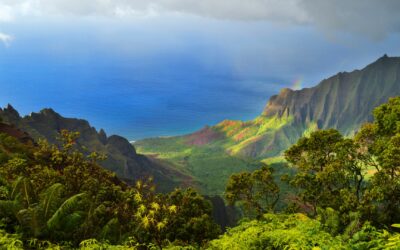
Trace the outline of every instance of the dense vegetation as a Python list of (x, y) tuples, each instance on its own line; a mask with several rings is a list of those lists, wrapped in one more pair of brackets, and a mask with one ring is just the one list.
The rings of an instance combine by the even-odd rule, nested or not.
[(375, 121), (363, 126), (353, 139), (343, 137), (338, 131), (333, 129), (316, 131), (302, 138), (285, 152), (286, 161), (297, 171), (293, 176), (282, 176), (292, 187), (294, 192), (286, 201), (288, 207), (280, 214), (263, 214), (274, 207), (277, 188), (271, 175), (271, 168), (265, 167), (252, 173), (242, 173), (231, 176), (227, 188), (226, 197), (229, 202), (241, 204), (250, 218), (255, 216), (258, 220), (243, 223), (238, 227), (232, 229), (218, 240), (213, 241), (211, 245), (215, 248), (260, 249), (301, 248), (310, 249), (314, 247), (325, 249), (400, 249), (400, 235), (394, 232), (400, 225), (395, 223), (400, 221), (400, 96), (375, 109), (374, 113)]
[(138, 181), (134, 187), (129, 187), (118, 179), (115, 174), (103, 169), (96, 162), (103, 157), (95, 153), (84, 155), (75, 148), (75, 140), (79, 134), (62, 131), (61, 138), (62, 142), (60, 148), (41, 140), (38, 145), (21, 143), (16, 138), (0, 133), (0, 248), (13, 246), (17, 248), (73, 247), (106, 244), (119, 244), (129, 247), (160, 247), (171, 244), (184, 245), (201, 245), (206, 241), (217, 236), (221, 229), (211, 220), (211, 205), (192, 189), (183, 190), (177, 189), (169, 194), (157, 194), (151, 180)]
[[(256, 170), (259, 166), (254, 160), (248, 159), (244, 159), (227, 154), (225, 150), (227, 146), (223, 141), (218, 141), (211, 145), (189, 145), (185, 137), (176, 137), (172, 138), (162, 138), (148, 139), (141, 141), (135, 143), (135, 147), (139, 153), (146, 155), (155, 155), (164, 162), (169, 162), (175, 169), (192, 178), (189, 184), (198, 188), (201, 193), (207, 195), (218, 195), (222, 196), (226, 185), (226, 181), (232, 173), (239, 172), (246, 170), (251, 171)], [(228, 168), (220, 166), (229, 166)]]
[[(180, 190), (165, 194), (156, 193), (151, 178), (138, 181), (135, 186), (128, 186), (110, 172), (101, 168), (96, 162), (104, 158), (96, 153), (83, 154), (76, 149), (75, 140), (79, 134), (61, 131), (61, 146), (49, 145), (46, 141), (21, 143), (17, 138), (0, 133), (0, 248), (18, 249), (32, 248), (133, 249), (195, 249), (199, 248), (214, 249), (400, 249), (400, 235), (397, 231), (400, 225), (400, 195), (400, 96), (375, 109), (373, 123), (365, 124), (353, 138), (345, 137), (333, 129), (315, 131), (302, 138), (285, 152), (284, 156), (293, 171), (290, 175), (282, 173), (280, 182), (277, 182), (273, 167), (263, 165), (253, 172), (241, 172), (231, 176), (226, 187), (225, 196), (227, 203), (238, 206), (245, 216), (238, 225), (216, 239), (221, 229), (211, 220), (211, 204), (192, 189)], [(285, 182), (291, 191), (291, 195), (283, 195), (281, 182)], [(280, 201), (284, 206), (276, 206)]]

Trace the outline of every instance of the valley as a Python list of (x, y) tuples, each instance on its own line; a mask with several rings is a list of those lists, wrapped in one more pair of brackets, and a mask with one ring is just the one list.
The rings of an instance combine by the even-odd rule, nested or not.
[(302, 136), (306, 136), (319, 129), (335, 128), (348, 137), (354, 135), (363, 123), (371, 121), (372, 117), (372, 110), (392, 97), (400, 95), (400, 58), (384, 56), (362, 69), (349, 72), (342, 72), (322, 81), (314, 87), (300, 90), (282, 89), (279, 94), (271, 97), (262, 113), (254, 119), (249, 121), (240, 121), (226, 120), (214, 126), (206, 126), (201, 130), (191, 134), (174, 137), (152, 138), (138, 141), (133, 144), (139, 153), (146, 155), (150, 155), (173, 165), (176, 169), (185, 174), (193, 177), (200, 189), (205, 194), (222, 195), (228, 178), (231, 174), (243, 171), (252, 171), (260, 167), (260, 162), (271, 163), (281, 171), (289, 171), (283, 161), (282, 153)]

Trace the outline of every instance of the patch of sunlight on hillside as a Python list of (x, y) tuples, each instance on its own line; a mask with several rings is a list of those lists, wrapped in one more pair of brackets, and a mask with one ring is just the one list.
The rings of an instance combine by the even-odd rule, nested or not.
[[(292, 122), (294, 118), (290, 116), (288, 117), (280, 118), (276, 116), (270, 117), (261, 116), (252, 121), (252, 129), (247, 129), (246, 132), (247, 136), (243, 136), (243, 140), (239, 143), (232, 146), (227, 149), (227, 152), (232, 155), (238, 154), (245, 148), (250, 145), (255, 143), (260, 140), (265, 139), (270, 136), (272, 141), (272, 134)], [(251, 131), (251, 133), (247, 132)]]
[(309, 137), (311, 133), (317, 130), (318, 130), (318, 126), (316, 122), (311, 122), (307, 124), (306, 129), (303, 133), (303, 137)]
[(281, 156), (278, 156), (266, 158), (260, 161), (268, 165), (279, 163), (286, 163), (286, 161), (283, 155), (279, 155)]
[(295, 119), (291, 116), (287, 117), (276, 117), (278, 116), (270, 117), (261, 116), (255, 119), (256, 124), (261, 124), (258, 130), (257, 135), (264, 134), (268, 132), (270, 132), (278, 130), (284, 126), (292, 122)]

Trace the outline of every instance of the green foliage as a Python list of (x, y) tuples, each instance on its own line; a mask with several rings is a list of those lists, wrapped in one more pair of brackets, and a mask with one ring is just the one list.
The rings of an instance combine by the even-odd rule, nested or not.
[(273, 175), (273, 169), (264, 164), (262, 168), (251, 173), (245, 172), (232, 175), (229, 180), (226, 189), (225, 195), (226, 199), (231, 206), (238, 202), (242, 203), (245, 209), (250, 216), (253, 212), (258, 216), (262, 216), (265, 212), (272, 211), (277, 203), (279, 198), (279, 188), (274, 181)]
[[(56, 249), (62, 247), (76, 247), (80, 244), (81, 249), (102, 249), (159, 248), (174, 242), (178, 245), (201, 244), (219, 235), (219, 227), (211, 220), (211, 204), (192, 189), (175, 191), (169, 194), (157, 194), (151, 178), (139, 182), (131, 188), (122, 182), (112, 173), (100, 167), (96, 162), (104, 157), (94, 153), (83, 154), (78, 151), (75, 142), (79, 134), (62, 131), (60, 147), (41, 140), (38, 145), (24, 144), (11, 137), (0, 133), (0, 195), (0, 228), (4, 244), (10, 249), (20, 247)], [(56, 246), (50, 242), (60, 243)]]
[(371, 185), (368, 191), (368, 198), (372, 201), (380, 205), (375, 207), (370, 216), (375, 217), (377, 222), (389, 225), (400, 221), (400, 138), (400, 97), (390, 99), (388, 103), (382, 105), (374, 110), (374, 122), (370, 124), (365, 124), (356, 136), (356, 140), (362, 145), (365, 155), (368, 160), (367, 164), (376, 169), (370, 180)]
[(171, 164), (173, 168), (192, 178), (188, 179), (178, 180), (182, 183), (189, 184), (199, 189), (202, 194), (211, 195), (223, 195), (228, 180), (231, 174), (246, 171), (253, 171), (259, 168), (259, 164), (253, 160), (249, 159), (245, 159), (234, 156), (228, 154), (224, 145), (218, 143), (211, 145), (188, 145), (183, 138), (166, 138), (148, 139), (135, 143), (135, 147), (139, 153), (150, 155), (157, 155), (158, 158)]
[(0, 248), (3, 249), (15, 250), (24, 249), (23, 247), (23, 243), (20, 239), (18, 235), (13, 234), (9, 234), (2, 230), (0, 230)]
[(267, 214), (260, 220), (255, 220), (243, 223), (237, 227), (229, 230), (220, 239), (211, 241), (209, 249), (346, 249), (346, 244), (339, 238), (331, 236), (328, 232), (324, 231), (322, 225), (318, 221), (313, 220), (302, 214), (280, 215)]
[[(215, 136), (208, 140), (206, 136), (200, 132), (187, 136), (152, 138), (135, 142), (135, 147), (139, 153), (154, 156), (173, 165), (174, 168), (193, 178), (189, 180), (182, 180), (185, 184), (190, 181), (191, 186), (196, 186), (204, 195), (223, 195), (230, 175), (245, 171), (253, 171), (259, 169), (259, 160), (265, 156), (275, 156), (292, 143), (287, 137), (290, 137), (292, 133), (297, 134), (292, 131), (282, 130), (293, 121), (293, 117), (281, 118), (260, 116), (254, 120), (246, 122), (234, 121), (224, 121), (215, 126), (208, 128)], [(194, 144), (190, 143), (193, 138), (201, 140), (204, 139), (207, 143)], [(282, 138), (282, 145), (273, 144), (278, 136)], [(280, 148), (273, 152), (266, 149), (270, 146), (276, 148)]]
[(71, 218), (73, 220), (71, 221), (76, 221), (75, 217), (80, 218), (80, 214), (75, 211), (79, 211), (79, 207), (81, 206), (81, 200), (85, 198), (86, 194), (84, 193), (80, 193), (82, 194), (77, 194), (70, 197), (66, 200), (63, 203), (54, 213), (51, 217), (47, 222), (47, 226), (49, 230), (53, 230), (59, 227), (62, 227), (64, 223), (61, 222), (66, 219), (69, 223)]
[[(218, 240), (211, 241), (210, 249), (400, 249), (400, 234), (384, 230), (400, 219), (400, 96), (379, 107), (374, 112), (375, 119), (373, 123), (364, 125), (353, 139), (345, 138), (337, 131), (332, 129), (316, 131), (302, 138), (285, 152), (285, 159), (297, 170), (293, 177), (285, 177), (295, 191), (289, 202), (294, 204), (289, 208), (309, 214), (311, 219), (302, 214), (279, 215), (268, 215), (260, 220), (245, 222), (229, 231)], [(256, 209), (260, 207), (254, 200), (253, 172), (237, 174), (232, 176), (228, 185), (227, 200), (233, 203), (239, 200), (245, 201), (248, 206)], [(271, 178), (262, 183), (268, 184)], [(392, 226), (399, 227), (399, 223)], [(370, 177), (366, 178), (367, 173)]]
[[(135, 186), (127, 186), (113, 174), (101, 168), (96, 162), (104, 157), (94, 153), (84, 155), (77, 150), (75, 142), (78, 134), (61, 131), (61, 146), (50, 145), (42, 140), (37, 145), (24, 144), (9, 136), (0, 133), (0, 249), (59, 249), (63, 248), (100, 249), (197, 249), (202, 247), (213, 249), (400, 249), (400, 234), (396, 233), (400, 219), (400, 98), (392, 99), (374, 111), (374, 123), (364, 125), (354, 139), (344, 138), (337, 130), (322, 130), (309, 133), (285, 152), (285, 157), (294, 169), (293, 176), (283, 176), (295, 191), (288, 201), (290, 205), (286, 211), (299, 211), (303, 213), (271, 214), (281, 194), (272, 167), (250, 164), (249, 170), (255, 170), (232, 175), (226, 188), (226, 199), (231, 204), (240, 203), (249, 211), (248, 215), (257, 215), (257, 220), (244, 220), (240, 225), (229, 230), (218, 239), (212, 240), (221, 232), (211, 218), (211, 204), (192, 189), (179, 189), (167, 194), (157, 194), (151, 178), (138, 181)], [(208, 147), (201, 149), (194, 147), (185, 153), (192, 155), (175, 155), (200, 176), (200, 166), (204, 164), (200, 155), (213, 150)], [(232, 133), (249, 125), (234, 123), (226, 132)], [(221, 152), (216, 150), (207, 157), (216, 157), (216, 162), (222, 164), (217, 156)], [(221, 177), (230, 173), (226, 172), (216, 176), (221, 183)]]
[(302, 202), (301, 206), (311, 209), (307, 212), (316, 215), (318, 206), (324, 208), (329, 207), (344, 213), (355, 210), (361, 202), (361, 197), (364, 190), (364, 166), (362, 162), (362, 156), (358, 151), (358, 145), (350, 139), (343, 138), (338, 131), (332, 129), (318, 131), (311, 133), (309, 137), (304, 137), (299, 140), (298, 143), (289, 148), (285, 153), (286, 160), (293, 165), (297, 167), (298, 173), (290, 180), (290, 184), (298, 189), (298, 196)]
[[(208, 249), (330, 249), (334, 250), (339, 249), (365, 250), (370, 249), (378, 250), (389, 249), (399, 249), (400, 243), (400, 233), (391, 234), (385, 230), (378, 230), (369, 223), (365, 223), (357, 232), (352, 235), (334, 235), (327, 231), (326, 225), (317, 220), (310, 218), (303, 214), (292, 214), (288, 215), (282, 214), (265, 214), (262, 219), (242, 222), (239, 226), (231, 229), (218, 239), (210, 242)], [(327, 212), (336, 217), (333, 210)]]

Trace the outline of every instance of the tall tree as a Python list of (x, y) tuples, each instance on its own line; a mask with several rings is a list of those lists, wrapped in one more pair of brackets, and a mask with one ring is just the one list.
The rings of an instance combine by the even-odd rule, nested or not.
[(309, 137), (303, 137), (294, 145), (285, 152), (285, 159), (292, 165), (296, 167), (298, 171), (290, 181), (291, 185), (298, 189), (298, 195), (300, 199), (306, 206), (312, 208), (311, 214), (317, 214), (317, 207), (325, 208), (329, 207), (344, 213), (356, 210), (360, 203), (365, 187), (364, 183), (365, 167), (362, 160), (363, 157), (359, 151), (359, 145), (351, 139), (344, 138), (337, 130), (330, 129), (312, 132)]
[(374, 168), (374, 174), (371, 178), (371, 187), (368, 194), (370, 199), (378, 202), (374, 216), (378, 217), (378, 221), (384, 224), (390, 224), (400, 221), (400, 97), (389, 99), (389, 102), (380, 106), (374, 110), (374, 119), (373, 123), (365, 124), (356, 136), (356, 140), (363, 146), (364, 154), (368, 157), (370, 166)]
[(267, 165), (263, 164), (262, 168), (251, 173), (245, 172), (234, 174), (230, 177), (225, 192), (225, 196), (229, 204), (232, 205), (239, 203), (244, 206), (245, 211), (249, 216), (254, 214), (259, 217), (263, 215), (264, 213), (273, 211), (279, 199), (279, 194), (280, 190), (273, 177), (273, 169)]

